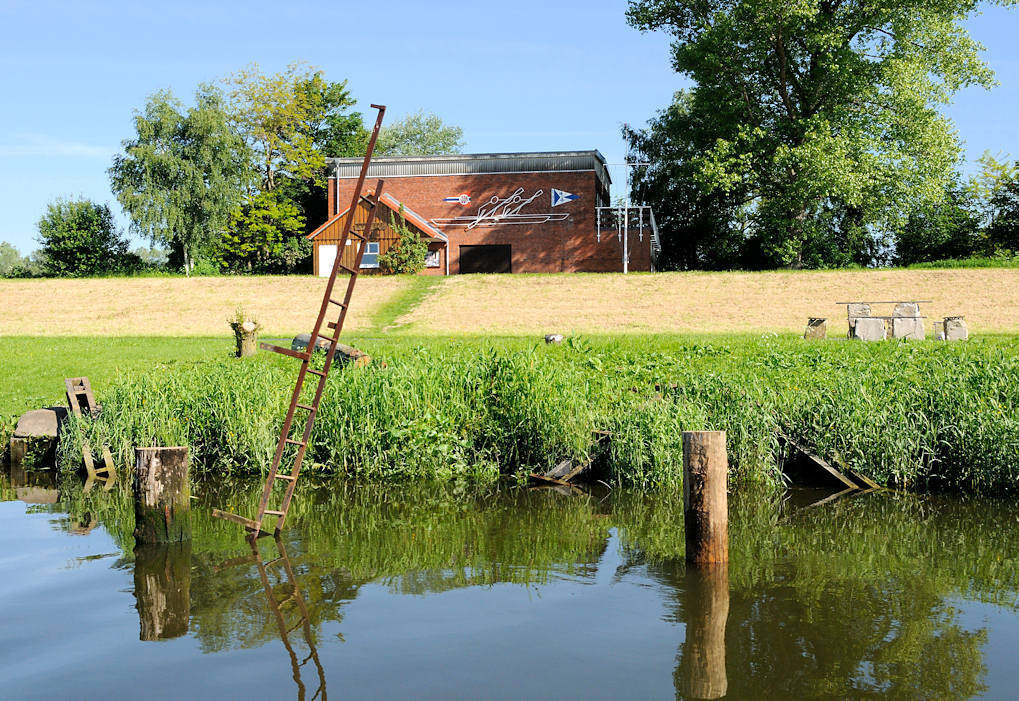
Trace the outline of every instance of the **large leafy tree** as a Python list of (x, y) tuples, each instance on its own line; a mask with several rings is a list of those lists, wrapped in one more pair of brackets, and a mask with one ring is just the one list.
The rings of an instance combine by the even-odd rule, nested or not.
[(447, 124), (437, 115), (420, 110), (383, 127), (380, 131), (375, 153), (382, 156), (410, 156), (437, 155), (461, 153), (464, 145), (462, 128)]
[(153, 241), (170, 247), (173, 258), (182, 261), (186, 274), (192, 271), (196, 256), (222, 233), (232, 212), (240, 205), (250, 178), (249, 158), (243, 140), (230, 123), (220, 90), (204, 84), (196, 93), (194, 106), (188, 109), (168, 91), (158, 92), (150, 97), (143, 111), (135, 114), (136, 137), (123, 142), (124, 153), (116, 156), (109, 172), (113, 191), (131, 219), (132, 229)]
[(301, 235), (304, 230), (304, 220), (296, 206), (280, 195), (279, 190), (255, 194), (233, 214), (227, 231), (220, 242), (217, 257), (223, 267), (234, 271), (266, 273), (290, 273), (298, 262), (309, 254), (311, 246)]
[[(694, 83), (683, 99), (687, 113), (683, 120), (660, 119), (643, 132), (630, 132), (635, 156), (655, 158), (655, 152), (643, 150), (654, 130), (669, 129), (657, 139), (679, 142), (680, 169), (698, 203), (713, 195), (725, 201), (723, 229), (745, 220), (744, 246), (757, 249), (764, 265), (824, 265), (864, 256), (877, 245), (865, 236), (892, 229), (920, 203), (939, 199), (958, 160), (959, 147), (950, 122), (939, 111), (961, 87), (972, 85), (992, 86), (992, 72), (978, 59), (979, 46), (966, 32), (961, 22), (978, 8), (979, 0), (799, 0), (777, 3), (770, 0), (632, 0), (627, 14), (631, 25), (644, 30), (664, 30), (672, 36), (672, 66)], [(636, 173), (637, 189), (642, 179), (660, 180), (673, 164), (657, 161)], [(825, 260), (835, 246), (836, 260)], [(857, 246), (857, 250), (839, 251), (842, 246)]]
[(107, 205), (95, 203), (85, 199), (58, 199), (48, 205), (38, 224), (39, 239), (43, 263), (43, 273), (50, 276), (65, 277), (81, 277), (114, 272), (121, 268), (127, 255), (128, 243), (118, 230), (111, 211)]
[(261, 191), (272, 191), (285, 179), (300, 181), (322, 181), (326, 155), (344, 155), (362, 150), (365, 139), (361, 116), (351, 110), (355, 103), (344, 82), (334, 83), (326, 81), (321, 71), (300, 63), (293, 63), (285, 70), (275, 74), (263, 74), (255, 63), (227, 79), (230, 90), (231, 114), (252, 152), (256, 166), (261, 176)]
[(969, 257), (975, 254), (981, 246), (980, 217), (972, 197), (961, 184), (955, 183), (947, 191), (942, 199), (926, 204), (910, 214), (905, 221), (897, 230), (894, 237), (895, 261), (898, 265)]
[(1000, 184), (991, 197), (992, 218), (986, 232), (986, 244), (987, 252), (994, 254), (999, 253), (1008, 253), (1012, 255), (1019, 255), (1019, 177), (1012, 176)]

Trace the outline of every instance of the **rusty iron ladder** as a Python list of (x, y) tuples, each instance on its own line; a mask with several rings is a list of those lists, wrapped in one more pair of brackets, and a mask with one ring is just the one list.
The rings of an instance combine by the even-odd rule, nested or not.
[[(378, 208), (383, 189), (384, 181), (380, 179), (373, 194), (366, 197), (361, 195), (385, 111), (385, 106), (372, 104), (378, 113), (349, 209), (345, 218), (334, 261), (317, 318), (306, 348), (302, 351), (262, 343), (259, 347), (302, 361), (269, 473), (265, 483), (256, 520), (216, 509), (211, 510), (214, 516), (235, 522), (258, 535), (266, 533), (261, 526), (266, 516), (277, 517), (274, 532), (278, 535), (285, 522), (310, 438), (327, 378), (329, 373)], [(327, 340), (329, 344), (322, 370), (311, 367), (319, 339)], [(358, 208), (363, 204), (369, 209), (363, 233), (351, 232), (353, 220)], [(307, 404), (302, 402), (302, 392), (308, 373), (318, 377), (313, 399)], [(343, 299), (333, 298), (333, 289), (340, 270), (350, 275)], [(268, 508), (273, 489), (279, 480), (286, 483), (282, 504), (276, 509)], [(348, 241), (352, 237), (358, 241), (353, 267), (349, 267), (341, 263)], [(306, 412), (303, 431), (299, 439), (289, 437), (297, 410)], [(296, 454), (289, 472), (281, 472), (280, 467), (287, 446), (296, 446)], [(325, 323), (325, 318), (332, 304), (339, 308), (338, 321)], [(330, 335), (323, 334), (323, 325), (334, 332)]]

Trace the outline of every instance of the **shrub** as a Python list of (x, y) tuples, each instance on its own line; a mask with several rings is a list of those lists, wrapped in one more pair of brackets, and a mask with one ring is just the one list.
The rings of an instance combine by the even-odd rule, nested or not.
[(124, 266), (128, 248), (128, 243), (118, 230), (109, 206), (84, 199), (58, 199), (48, 205), (45, 213), (38, 223), (39, 240), (42, 245), (43, 273), (52, 276), (79, 277), (105, 274), (118, 271)]
[(406, 226), (402, 208), (393, 224), (394, 228), (399, 233), (399, 239), (383, 254), (379, 258), (379, 266), (384, 274), (416, 274), (424, 268), (428, 246), (426, 241), (415, 231)]

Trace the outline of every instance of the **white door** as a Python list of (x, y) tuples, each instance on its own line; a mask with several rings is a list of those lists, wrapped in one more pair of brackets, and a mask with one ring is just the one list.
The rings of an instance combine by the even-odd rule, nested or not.
[(321, 277), (329, 277), (335, 260), (337, 249), (337, 245), (333, 244), (320, 244), (318, 254), (318, 266), (317, 275)]

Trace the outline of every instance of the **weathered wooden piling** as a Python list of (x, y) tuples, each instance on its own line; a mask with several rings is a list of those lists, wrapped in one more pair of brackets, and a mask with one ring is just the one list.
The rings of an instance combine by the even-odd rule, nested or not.
[(143, 641), (153, 641), (177, 638), (188, 633), (190, 610), (191, 542), (173, 544), (139, 545), (135, 549), (134, 587), (140, 627), (139, 639)]
[(725, 431), (694, 431), (683, 433), (684, 485), (684, 506), (686, 562), (697, 565), (728, 562), (727, 462), (726, 443)]
[(170, 543), (191, 540), (190, 509), (189, 460), (187, 447), (135, 448), (134, 491), (136, 524), (134, 534), (139, 543)]
[(725, 633), (729, 609), (728, 563), (721, 563), (691, 567), (687, 571), (684, 599), (685, 621), (685, 639), (675, 672), (675, 687), (681, 697), (699, 699), (718, 699), (727, 694), (727, 679)]

